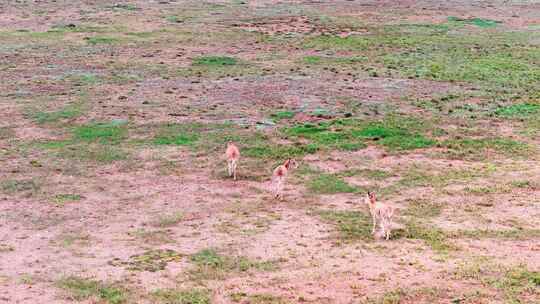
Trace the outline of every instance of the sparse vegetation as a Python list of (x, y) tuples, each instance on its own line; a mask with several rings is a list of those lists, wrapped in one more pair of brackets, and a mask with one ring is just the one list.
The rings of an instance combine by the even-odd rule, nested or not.
[(208, 290), (192, 290), (160, 289), (152, 292), (151, 296), (159, 303), (174, 304), (211, 304), (211, 299)]
[(232, 57), (222, 56), (202, 56), (204, 57), (199, 57), (194, 60), (193, 63), (194, 65), (213, 66), (227, 66), (236, 65), (238, 60)]
[(281, 111), (271, 114), (271, 117), (276, 121), (280, 121), (280, 120), (293, 118), (295, 114), (293, 111)]
[(462, 263), (455, 271), (454, 275), (460, 278), (472, 279), (478, 281), (485, 286), (495, 288), (501, 292), (508, 303), (526, 303), (531, 298), (537, 298), (540, 294), (539, 272), (529, 270), (526, 265), (506, 266), (496, 264), (491, 261), (484, 259), (476, 259), (468, 263)]
[(168, 227), (173, 226), (181, 222), (184, 217), (182, 213), (178, 212), (175, 212), (175, 213), (159, 215), (156, 219), (151, 222), (152, 226), (164, 228), (164, 227)]
[(373, 239), (371, 232), (372, 225), (370, 216), (360, 212), (348, 211), (319, 211), (318, 213), (322, 219), (335, 223), (338, 227), (341, 237), (346, 240), (362, 240), (367, 241)]
[(37, 112), (33, 115), (38, 124), (53, 123), (57, 122), (61, 120), (67, 120), (75, 118), (81, 115), (82, 113), (80, 106), (76, 105), (69, 105), (64, 108), (60, 110), (51, 112)]
[(134, 237), (138, 239), (147, 244), (151, 244), (156, 245), (165, 244), (175, 242), (172, 238), (169, 230), (146, 230), (141, 228), (127, 234)]
[(88, 44), (93, 45), (97, 45), (104, 44), (108, 45), (116, 43), (120, 42), (119, 41), (119, 39), (114, 37), (96, 36), (92, 37), (87, 37), (86, 40)]
[(312, 177), (308, 183), (308, 189), (313, 192), (319, 194), (324, 194), (347, 193), (353, 193), (360, 192), (362, 189), (350, 185), (338, 177), (334, 175), (330, 174), (317, 174), (316, 176)]
[(124, 138), (127, 130), (122, 122), (113, 122), (109, 123), (94, 123), (77, 127), (73, 130), (74, 138), (78, 140), (89, 141), (97, 141), (95, 140), (106, 141), (111, 143), (115, 143), (119, 141)]
[(107, 284), (91, 279), (74, 276), (70, 276), (60, 280), (58, 283), (59, 287), (67, 291), (69, 299), (79, 301), (88, 299), (93, 297), (100, 301), (110, 304), (118, 304), (125, 303), (127, 299), (126, 291), (123, 289), (112, 284)]
[(58, 194), (54, 196), (54, 200), (55, 204), (61, 206), (68, 202), (73, 202), (81, 200), (81, 195), (75, 194), (71, 194), (68, 193), (64, 194)]
[(457, 249), (457, 247), (451, 243), (447, 236), (445, 232), (435, 227), (419, 223), (413, 220), (406, 222), (406, 227), (404, 232), (403, 237), (411, 239), (419, 239), (424, 241), (433, 250), (438, 253), (447, 253), (448, 251)]
[(495, 114), (502, 117), (513, 118), (526, 117), (540, 112), (540, 104), (525, 103), (521, 103), (503, 107), (501, 107), (495, 111)]
[[(7, 302), (161, 303), (202, 304), (233, 302), (240, 304), (323, 303), (531, 303), (540, 297), (535, 249), (540, 237), (537, 215), (540, 157), (540, 35), (536, 1), (460, 1), (458, 11), (438, 0), (425, 5), (388, 1), (381, 5), (372, 1), (184, 1), (71, 1), (67, 10), (64, 1), (15, 1), (0, 12), (0, 74), (0, 155), (2, 162), (0, 185), (0, 258), (10, 265), (0, 273), (1, 299)], [(367, 190), (375, 192), (377, 200), (396, 207), (389, 241), (372, 234), (372, 220), (363, 198)], [(272, 199), (271, 178), (274, 167), (293, 157), (300, 166), (289, 173), (283, 200)], [(238, 179), (229, 178), (224, 157), (229, 140), (239, 147)], [(78, 276), (61, 277), (75, 268)]]
[(129, 260), (123, 262), (120, 258), (115, 258), (108, 263), (109, 265), (116, 266), (122, 266), (131, 271), (144, 271), (155, 272), (159, 271), (164, 270), (169, 262), (176, 262), (181, 261), (182, 255), (178, 253), (173, 250), (167, 249), (164, 250), (160, 249), (154, 250), (148, 250), (140, 254), (132, 255)]
[(266, 271), (270, 271), (276, 268), (275, 262), (271, 261), (265, 261), (261, 262), (257, 261), (253, 261), (245, 257), (232, 257), (219, 254), (213, 249), (204, 249), (192, 255), (190, 259), (196, 266), (196, 268), (189, 272), (192, 278), (198, 280), (218, 280), (223, 278), (227, 273), (235, 273), (239, 274), (251, 270)]
[(486, 138), (482, 139), (451, 139), (442, 143), (442, 146), (448, 149), (447, 154), (448, 155), (453, 158), (458, 158), (476, 160), (482, 159), (490, 152), (492, 152), (510, 157), (523, 157), (528, 155), (533, 152), (534, 148), (525, 143), (519, 142), (514, 140), (503, 138)]
[(39, 182), (35, 179), (24, 179), (22, 180), (5, 180), (0, 183), (2, 191), (9, 194), (21, 194), (34, 195), (39, 191), (41, 187)]
[(403, 216), (404, 215), (416, 218), (430, 218), (438, 216), (441, 212), (443, 208), (442, 204), (432, 202), (423, 200), (414, 200), (409, 203), (407, 209), (403, 212)]
[(230, 297), (234, 303), (243, 303), (245, 302), (255, 304), (286, 304), (290, 302), (285, 301), (282, 297), (270, 294), (255, 294), (237, 293), (233, 293)]

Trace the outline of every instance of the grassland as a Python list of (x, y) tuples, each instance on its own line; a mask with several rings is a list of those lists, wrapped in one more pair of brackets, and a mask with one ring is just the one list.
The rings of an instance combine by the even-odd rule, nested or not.
[[(301, 303), (535, 303), (540, 297), (539, 259), (540, 220), (540, 54), (537, 4), (527, 1), (405, 3), (401, 0), (379, 5), (366, 1), (134, 1), (111, 4), (76, 1), (68, 5), (52, 2), (0, 4), (0, 104), (2, 108), (0, 131), (2, 164), (0, 184), (0, 299), (13, 303), (160, 303), (191, 304), (236, 303), (271, 304)], [(390, 241), (373, 238), (370, 215), (362, 199), (368, 190), (398, 209)], [(274, 201), (268, 189), (272, 170), (287, 158), (295, 158), (301, 165), (289, 175), (284, 201)], [(223, 153), (228, 141), (240, 146), (239, 181), (228, 179)]]

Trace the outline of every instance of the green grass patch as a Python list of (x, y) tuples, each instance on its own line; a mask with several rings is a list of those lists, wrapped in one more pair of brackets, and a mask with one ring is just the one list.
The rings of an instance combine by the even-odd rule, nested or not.
[(140, 10), (136, 5), (128, 3), (119, 3), (115, 4), (108, 7), (112, 9), (122, 10), (126, 10), (131, 11)]
[(225, 144), (229, 140), (242, 140), (243, 138), (234, 133), (237, 131), (231, 124), (213, 124), (191, 123), (183, 123), (181, 124), (168, 124), (160, 126), (156, 130), (151, 143), (155, 145), (167, 145), (190, 146), (194, 147), (194, 148), (211, 150), (217, 146)]
[(289, 158), (300, 158), (306, 155), (315, 153), (319, 150), (319, 146), (315, 144), (299, 144), (287, 145), (267, 143), (259, 143), (245, 147), (242, 151), (242, 154), (248, 157), (263, 159), (274, 160), (281, 160)]
[(126, 136), (127, 130), (123, 122), (113, 122), (109, 123), (92, 123), (74, 128), (73, 133), (74, 139), (82, 141), (96, 141), (98, 140), (103, 142), (116, 143), (125, 138)]
[(99, 36), (95, 36), (93, 37), (89, 37), (85, 38), (86, 42), (91, 45), (108, 45), (115, 44), (120, 42), (120, 40), (119, 38), (109, 37)]
[(348, 123), (341, 120), (335, 120), (333, 121), (325, 122), (317, 124), (308, 123), (295, 125), (282, 129), (282, 132), (287, 135), (294, 138), (302, 138), (309, 139), (313, 145), (314, 144), (320, 147), (324, 147), (348, 151), (355, 151), (366, 147), (365, 143), (351, 135), (351, 131), (342, 125)]
[(343, 211), (323, 210), (316, 213), (324, 220), (331, 222), (337, 226), (342, 240), (358, 240), (369, 241), (374, 239), (371, 234), (372, 224), (371, 216), (355, 211)]
[(479, 18), (467, 18), (467, 19), (450, 16), (449, 18), (448, 16), (448, 21), (452, 23), (470, 24), (483, 28), (487, 28), (494, 27), (502, 23), (501, 21)]
[(211, 304), (211, 297), (209, 291), (200, 289), (188, 290), (166, 289), (159, 289), (151, 293), (151, 297), (158, 303), (167, 304)]
[(239, 274), (247, 272), (251, 270), (264, 271), (271, 271), (276, 269), (276, 264), (272, 261), (254, 261), (242, 256), (234, 257), (222, 255), (213, 249), (204, 249), (190, 256), (190, 259), (197, 267), (190, 272), (192, 278), (198, 280), (206, 280), (223, 279), (228, 274), (234, 273)]
[[(306, 39), (303, 43), (303, 47), (308, 49), (329, 50), (338, 50), (357, 51), (366, 50), (373, 45), (372, 40), (363, 36), (349, 36), (344, 38), (336, 36), (324, 35), (312, 37)], [(308, 60), (313, 61), (317, 63), (321, 61), (323, 58), (315, 56), (310, 56)]]
[(503, 291), (507, 300), (511, 303), (525, 303), (529, 297), (540, 297), (540, 272), (536, 271), (530, 271), (526, 265), (520, 265), (516, 267), (506, 268), (502, 279), (496, 279), (491, 282), (492, 285)]
[[(412, 289), (408, 289), (400, 288), (385, 292), (382, 295), (374, 297), (369, 297), (364, 301), (359, 302), (359, 304), (391, 304), (412, 303), (416, 303), (420, 298), (427, 303), (439, 303), (443, 302), (446, 297), (446, 290), (433, 287), (424, 287), (426, 288)], [(461, 302), (452, 301), (452, 303), (459, 303)]]
[(429, 187), (442, 188), (453, 183), (460, 183), (468, 182), (476, 178), (485, 176), (489, 173), (489, 169), (483, 168), (452, 169), (443, 170), (443, 171), (435, 173), (436, 169), (427, 167), (425, 168), (420, 168), (416, 166), (412, 166), (402, 173), (401, 179), (397, 182), (398, 186), (411, 188), (412, 187)]
[(182, 255), (173, 250), (167, 249), (155, 249), (151, 250), (148, 250), (140, 254), (132, 255), (127, 261), (123, 261), (118, 258), (115, 258), (107, 263), (112, 266), (121, 266), (125, 268), (130, 271), (142, 271), (155, 272), (160, 271), (165, 269), (168, 263), (173, 262), (178, 262), (182, 259)]
[(458, 238), (488, 239), (500, 239), (519, 240), (523, 240), (540, 238), (540, 229), (532, 229), (518, 228), (516, 229), (495, 230), (491, 229), (465, 230), (459, 230), (447, 233), (449, 235)]
[(292, 111), (280, 111), (270, 115), (270, 116), (274, 121), (278, 121), (286, 119), (290, 119), (294, 117), (295, 115), (296, 114)]
[(382, 139), (380, 142), (382, 145), (391, 150), (410, 150), (426, 148), (433, 146), (437, 143), (435, 140), (430, 139), (418, 134), (402, 137), (390, 137)]
[(365, 62), (369, 59), (363, 56), (347, 57), (332, 57), (310, 56), (305, 56), (302, 60), (304, 64), (313, 65), (322, 65), (326, 66), (337, 65), (349, 65), (357, 63), (361, 63)]
[(82, 115), (82, 111), (80, 105), (69, 105), (58, 111), (46, 112), (37, 112), (32, 115), (35, 121), (39, 124), (53, 123), (57, 122), (61, 120), (67, 120), (76, 118)]
[(289, 128), (285, 129), (285, 133), (289, 135), (298, 136), (306, 136), (318, 134), (329, 130), (329, 128), (328, 124), (324, 123), (325, 124), (320, 124), (304, 123), (306, 124), (296, 125)]
[(503, 92), (513, 88), (516, 92), (531, 90), (540, 79), (540, 71), (535, 68), (534, 57), (538, 50), (533, 48), (514, 51), (509, 47), (489, 45), (487, 36), (484, 40), (479, 41), (481, 51), (474, 51), (475, 42), (467, 42), (452, 46), (449, 41), (439, 48), (435, 48), (430, 44), (421, 45), (415, 50), (406, 50), (386, 55), (383, 60), (386, 67), (390, 72), (395, 71), (402, 76), (432, 79), (443, 81), (460, 81), (472, 83), (491, 88), (491, 92)]
[(10, 179), (6, 180), (3, 180), (0, 184), (1, 189), (3, 193), (10, 194), (26, 194), (33, 195), (40, 191), (41, 185), (37, 180), (33, 179)]
[(458, 248), (451, 244), (446, 233), (440, 229), (435, 227), (419, 223), (413, 220), (406, 222), (406, 228), (402, 231), (397, 231), (395, 237), (404, 237), (410, 239), (419, 239), (424, 241), (434, 251), (438, 253), (444, 254), (451, 250), (455, 250)]
[(316, 124), (308, 123), (296, 125), (284, 128), (282, 132), (287, 135), (293, 137), (300, 137), (308, 139), (319, 146), (343, 150), (357, 150), (366, 147), (365, 141), (370, 139), (377, 142), (392, 151), (420, 149), (434, 146), (437, 142), (434, 140), (426, 137), (422, 134), (427, 128), (426, 123), (415, 118), (392, 115), (388, 115), (383, 120), (369, 123), (360, 122), (353, 119), (337, 119)]
[(118, 304), (125, 303), (128, 298), (124, 289), (115, 286), (111, 284), (106, 284), (98, 281), (74, 276), (70, 276), (59, 281), (57, 286), (69, 292), (69, 299), (80, 301), (95, 297), (104, 302), (110, 304)]
[(440, 215), (443, 208), (442, 204), (424, 200), (414, 200), (409, 202), (407, 209), (401, 214), (415, 218), (432, 218)]
[(483, 286), (495, 288), (503, 294), (505, 303), (528, 303), (530, 299), (537, 298), (540, 296), (540, 272), (529, 270), (526, 265), (506, 266), (495, 264), (485, 259), (477, 259), (458, 266), (455, 272), (455, 276), (462, 279), (472, 279), (480, 282)]
[(508, 106), (501, 107), (496, 110), (495, 113), (498, 116), (508, 118), (521, 118), (526, 117), (537, 114), (540, 114), (540, 104), (526, 103), (519, 103), (521, 104), (516, 104)]
[(123, 149), (118, 147), (112, 146), (105, 144), (86, 144), (82, 143), (68, 146), (64, 148), (57, 150), (57, 156), (62, 158), (77, 159), (83, 161), (94, 161), (100, 163), (109, 163), (117, 161), (124, 160), (128, 159), (130, 154)]
[(321, 194), (351, 193), (356, 193), (361, 191), (362, 189), (350, 185), (343, 180), (339, 176), (332, 174), (328, 174), (320, 173), (311, 177), (307, 185), (308, 189), (314, 193)]
[(388, 149), (393, 151), (400, 150), (411, 150), (425, 148), (433, 146), (437, 143), (435, 140), (427, 138), (423, 135), (409, 130), (404, 126), (395, 125), (393, 121), (386, 121), (372, 123), (369, 125), (363, 128), (352, 132), (353, 136), (361, 138), (368, 138), (376, 141)]
[(446, 154), (452, 158), (476, 160), (484, 159), (487, 153), (492, 152), (509, 157), (524, 157), (529, 155), (534, 150), (531, 146), (525, 143), (505, 138), (468, 138), (464, 139), (450, 139), (441, 143), (441, 146), (447, 149)]
[(68, 158), (82, 160), (95, 160), (95, 161), (108, 163), (113, 161), (126, 159), (129, 155), (124, 150), (115, 146), (108, 145), (101, 143), (92, 143), (80, 142), (76, 140), (66, 140), (62, 141), (49, 141), (36, 143), (36, 148), (50, 150), (57, 156), (61, 158)]
[(200, 56), (202, 57), (198, 57), (193, 60), (193, 65), (198, 65), (215, 67), (230, 66), (235, 65), (239, 62), (236, 58), (224, 56)]
[(91, 73), (70, 73), (64, 78), (70, 81), (76, 85), (84, 86), (85, 85), (93, 85), (99, 83), (100, 79), (99, 79), (98, 75)]
[(159, 136), (155, 138), (154, 137), (153, 144), (158, 145), (176, 145), (180, 146), (185, 145), (191, 145), (195, 143), (199, 138), (200, 137), (194, 134), (176, 134), (178, 135)]
[(338, 174), (338, 176), (348, 177), (357, 176), (359, 175), (366, 178), (379, 181), (384, 180), (392, 176), (393, 176), (393, 174), (389, 172), (381, 170), (375, 169), (352, 169), (354, 170), (349, 170), (343, 171)]
[(168, 22), (175, 23), (181, 23), (185, 21), (185, 18), (179, 16), (171, 15), (170, 16), (166, 16), (165, 18)]
[(67, 32), (88, 33), (98, 33), (105, 32), (109, 30), (108, 28), (82, 24), (59, 24), (52, 26), (52, 29), (48, 31)]
[(323, 58), (320, 56), (305, 56), (303, 59), (304, 62), (308, 64), (318, 64), (322, 62)]
[(71, 194), (67, 193), (69, 194), (59, 194), (55, 195), (53, 199), (55, 204), (59, 206), (62, 206), (68, 202), (72, 202), (81, 200), (81, 195), (75, 194)]

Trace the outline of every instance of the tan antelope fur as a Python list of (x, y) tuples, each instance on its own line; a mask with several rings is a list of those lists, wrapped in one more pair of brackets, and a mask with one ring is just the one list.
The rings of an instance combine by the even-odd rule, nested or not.
[(378, 223), (383, 233), (387, 240), (389, 240), (391, 231), (391, 220), (395, 210), (393, 206), (387, 204), (381, 203), (376, 201), (375, 194), (369, 191), (366, 195), (365, 200), (366, 204), (368, 204), (371, 216), (372, 216), (373, 224), (372, 234), (375, 234)]
[(238, 148), (234, 143), (230, 142), (228, 142), (226, 152), (226, 156), (228, 168), (228, 172), (229, 176), (232, 176), (236, 181), (237, 177), (237, 166), (240, 155), (239, 149)]
[(287, 177), (289, 171), (294, 168), (297, 168), (298, 165), (296, 161), (292, 159), (287, 159), (283, 164), (279, 166), (273, 171), (272, 180), (272, 184), (274, 196), (275, 199), (283, 199), (283, 190)]

